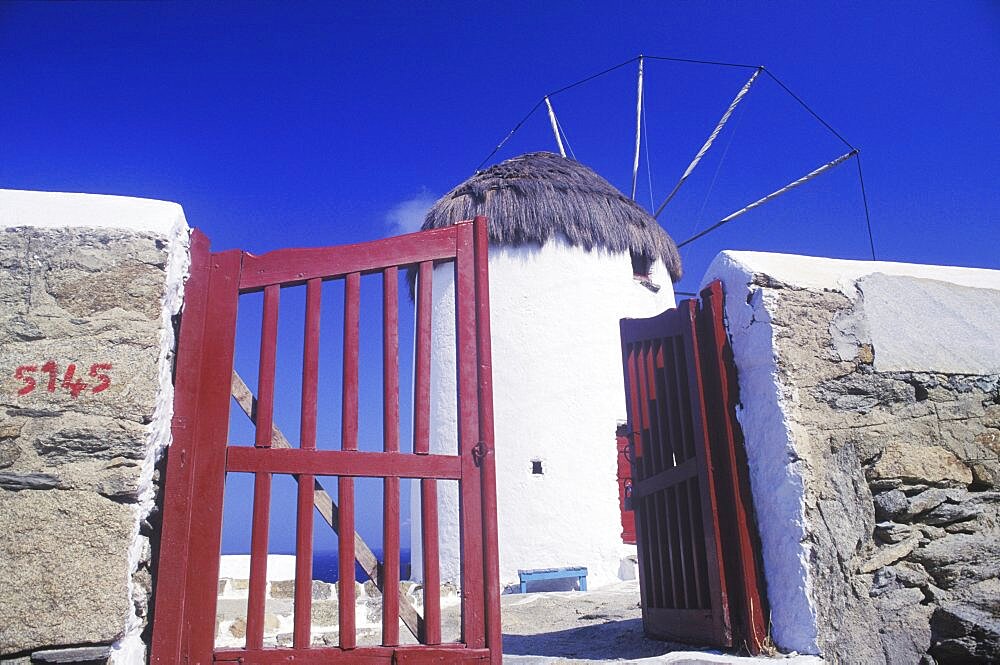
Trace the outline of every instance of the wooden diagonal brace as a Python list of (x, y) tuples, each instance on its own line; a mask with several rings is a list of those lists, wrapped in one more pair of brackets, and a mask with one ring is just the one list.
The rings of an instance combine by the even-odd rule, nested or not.
[[(355, 559), (374, 583), (381, 593), (384, 587), (380, 564), (376, 556), (360, 535), (355, 531)], [(319, 482), (315, 480), (314, 505), (335, 533), (339, 533), (339, 524), (338, 507), (332, 498)], [(232, 395), (236, 400), (243, 412), (256, 424), (256, 399), (238, 373), (234, 370), (232, 376)], [(419, 642), (424, 634), (423, 619), (402, 591), (399, 595), (399, 616), (410, 631)], [(272, 445), (277, 448), (292, 448), (291, 444), (276, 425), (272, 425), (273, 434)]]

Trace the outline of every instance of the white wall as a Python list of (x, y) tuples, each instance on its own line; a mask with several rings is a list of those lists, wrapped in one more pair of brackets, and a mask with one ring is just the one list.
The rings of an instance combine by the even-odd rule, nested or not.
[[(724, 283), (727, 325), (738, 373), (741, 405), (738, 416), (743, 429), (770, 604), (771, 633), (781, 649), (818, 654), (815, 582), (810, 573), (810, 562), (816, 558), (810, 538), (805, 498), (814, 471), (800, 449), (809, 436), (795, 419), (800, 387), (782, 382), (773, 316), (779, 309), (781, 288), (839, 292), (861, 302), (864, 319), (841, 320), (839, 328), (821, 332), (843, 342), (851, 352), (843, 360), (853, 359), (859, 341), (873, 342), (875, 371), (925, 371), (951, 373), (995, 371), (1000, 365), (996, 320), (1000, 313), (1000, 271), (944, 266), (843, 260), (767, 253), (725, 251), (716, 256), (702, 280), (703, 286), (718, 278)], [(761, 276), (776, 288), (759, 288)]]
[[(656, 295), (634, 280), (628, 254), (576, 248), (559, 238), (542, 247), (490, 247), (491, 310), (501, 582), (517, 582), (517, 569), (582, 565), (589, 568), (588, 584), (596, 586), (616, 580), (623, 551), (616, 473), (615, 428), (626, 417), (619, 332), (619, 318), (651, 316), (675, 305), (671, 281), (661, 263), (654, 265), (652, 280), (662, 287)], [(456, 452), (453, 272), (451, 265), (435, 269), (432, 363), (432, 449), (436, 452)], [(457, 492), (441, 495), (442, 578), (458, 580)], [(412, 544), (414, 577), (420, 578), (419, 494), (413, 494)], [(544, 475), (532, 475), (532, 460), (541, 460)]]
[[(137, 396), (131, 403), (137, 410), (152, 407), (152, 416), (146, 428), (143, 446), (144, 457), (139, 471), (137, 503), (130, 505), (134, 519), (127, 553), (130, 572), (128, 587), (130, 598), (128, 614), (122, 618), (124, 636), (113, 645), (112, 662), (119, 663), (143, 662), (146, 649), (141, 637), (146, 621), (137, 614), (133, 605), (151, 603), (148, 591), (134, 582), (133, 576), (140, 565), (148, 565), (150, 543), (140, 532), (140, 523), (149, 516), (155, 504), (154, 465), (170, 442), (173, 401), (172, 365), (175, 343), (172, 319), (181, 309), (185, 281), (189, 264), (189, 229), (181, 206), (175, 203), (148, 199), (92, 194), (47, 192), (16, 190), (0, 190), (0, 228), (36, 227), (55, 230), (88, 228), (121, 229), (149, 239), (149, 244), (161, 241), (165, 251), (162, 288), (159, 294), (160, 312), (156, 376), (157, 384), (152, 406)], [(77, 410), (86, 411), (85, 407), (77, 405)], [(109, 556), (121, 554), (109, 551)]]

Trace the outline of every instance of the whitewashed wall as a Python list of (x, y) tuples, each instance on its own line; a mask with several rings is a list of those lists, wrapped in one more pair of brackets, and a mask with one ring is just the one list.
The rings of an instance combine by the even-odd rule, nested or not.
[[(702, 279), (703, 285), (720, 278), (725, 288), (727, 326), (738, 374), (741, 406), (738, 415), (744, 434), (770, 604), (770, 632), (778, 648), (828, 656), (838, 662), (917, 662), (922, 656), (910, 642), (921, 638), (914, 623), (895, 633), (891, 625), (910, 611), (928, 605), (923, 597), (886, 610), (871, 606), (879, 592), (857, 579), (903, 557), (887, 554), (871, 541), (876, 513), (867, 481), (882, 480), (870, 460), (907, 445), (905, 456), (931, 469), (937, 458), (953, 459), (955, 467), (972, 479), (962, 460), (988, 457), (977, 446), (997, 440), (978, 420), (985, 413), (982, 396), (961, 382), (990, 386), (1000, 371), (1000, 271), (956, 267), (844, 260), (729, 250), (717, 256)], [(917, 401), (911, 384), (932, 383), (936, 376), (943, 382), (931, 400)], [(990, 560), (965, 542), (954, 550), (971, 560)], [(850, 385), (839, 401), (830, 399), (829, 385)], [(974, 500), (945, 483), (938, 483), (971, 505)], [(850, 457), (854, 449), (867, 451), (860, 462)], [(963, 577), (972, 578), (971, 565), (963, 564)], [(908, 490), (912, 496), (935, 480)], [(905, 471), (910, 480), (927, 477)], [(930, 542), (920, 541), (915, 556)], [(955, 406), (960, 397), (972, 406)], [(931, 642), (926, 619), (922, 628)], [(939, 558), (951, 564), (950, 553)]]
[[(151, 599), (151, 530), (141, 528), (155, 506), (154, 466), (170, 441), (173, 391), (171, 370), (175, 343), (172, 318), (180, 310), (188, 258), (189, 229), (180, 206), (169, 202), (101, 195), (0, 190), (0, 412), (0, 525), (0, 661), (8, 654), (31, 654), (33, 660), (109, 658), (116, 663), (143, 663), (145, 648), (142, 638)], [(70, 392), (67, 380), (47, 388), (38, 368), (49, 359), (61, 373), (74, 368), (79, 391)], [(93, 645), (73, 650), (52, 655), (50, 649), (77, 644)], [(105, 372), (106, 384), (98, 385), (96, 369)], [(16, 373), (20, 370), (37, 382), (34, 387)]]
[[(651, 279), (662, 287), (656, 295), (634, 280), (629, 254), (576, 248), (559, 238), (541, 247), (490, 247), (491, 310), (501, 581), (506, 585), (517, 581), (517, 569), (582, 565), (588, 567), (591, 587), (616, 581), (623, 553), (616, 473), (615, 428), (626, 416), (621, 363), (619, 318), (648, 317), (675, 305), (670, 278), (660, 261), (654, 266)], [(449, 265), (435, 269), (432, 368), (432, 450), (454, 454), (456, 443), (453, 268)], [(457, 488), (452, 486), (441, 492), (442, 579), (459, 579)], [(421, 577), (419, 494), (412, 499), (413, 575)], [(543, 475), (532, 475), (532, 461), (542, 462)]]

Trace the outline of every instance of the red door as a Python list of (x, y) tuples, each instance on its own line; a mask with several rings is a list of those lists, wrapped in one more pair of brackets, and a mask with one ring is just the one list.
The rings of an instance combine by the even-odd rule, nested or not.
[[(152, 663), (388, 663), (501, 662), (488, 294), (486, 220), (478, 217), (474, 222), (352, 246), (281, 250), (260, 256), (238, 251), (211, 254), (207, 239), (196, 231), (178, 352), (173, 444), (169, 450), (151, 658)], [(227, 473), (253, 474), (252, 517), (245, 645), (238, 648), (216, 649), (215, 634), (223, 508)], [(382, 592), (381, 645), (361, 646), (356, 643), (355, 585), (339, 584), (339, 643), (315, 645), (311, 637), (313, 525), (316, 513), (337, 532), (340, 580), (354, 580), (356, 560)], [(432, 266), (444, 262), (454, 262), (458, 374), (459, 448), (458, 455), (429, 454), (431, 293)], [(297, 482), (293, 643), (288, 647), (264, 646), (265, 596), (272, 476), (289, 475)], [(382, 274), (382, 451), (358, 450), (359, 400), (360, 277)], [(305, 319), (302, 351), (300, 428), (294, 444), (284, 437), (274, 420), (278, 304), (283, 288), (305, 287)], [(460, 525), (462, 556), (461, 640), (442, 643), (436, 496), (440, 481), (457, 482), (461, 498)], [(342, 393), (339, 443), (334, 450), (317, 445), (320, 325), (325, 307), (333, 307), (343, 316), (343, 377), (322, 376), (322, 381), (340, 380)], [(404, 266), (416, 271), (415, 367), (412, 452), (401, 452), (399, 429), (398, 273)], [(419, 482), (423, 518), (424, 606), (421, 614), (400, 591), (400, 480)], [(263, 291), (256, 397), (233, 371), (238, 295)], [(379, 560), (356, 533), (356, 481), (361, 477), (381, 480), (384, 552)], [(255, 424), (253, 445), (227, 440), (233, 397)], [(323, 303), (323, 283), (340, 281), (343, 301)], [(414, 634), (416, 644), (402, 645), (400, 623)], [(328, 494), (319, 479), (333, 476), (336, 491)]]
[(634, 443), (632, 504), (635, 516), (644, 630), (654, 637), (708, 645), (744, 647), (754, 653), (761, 651), (766, 635), (763, 585), (745, 459), (736, 413), (736, 384), (723, 322), (722, 285), (717, 281), (701, 293), (703, 301), (684, 300), (675, 308), (649, 319), (622, 319), (621, 330), (629, 424)]

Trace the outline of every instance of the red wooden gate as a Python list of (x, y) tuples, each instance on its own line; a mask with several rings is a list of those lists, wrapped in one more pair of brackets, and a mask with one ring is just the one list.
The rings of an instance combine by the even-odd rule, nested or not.
[(646, 633), (660, 638), (711, 645), (744, 647), (758, 654), (766, 638), (764, 595), (741, 433), (735, 419), (736, 383), (723, 322), (722, 285), (716, 281), (702, 292), (703, 303), (687, 299), (674, 308), (650, 319), (623, 319), (621, 325), (624, 370), (630, 429), (634, 445), (632, 505), (635, 511), (643, 620)]
[[(225, 662), (256, 663), (418, 663), (501, 662), (489, 313), (486, 220), (478, 217), (475, 222), (352, 246), (282, 250), (258, 256), (236, 250), (210, 254), (207, 239), (196, 231), (178, 354), (173, 442), (168, 459), (151, 662), (163, 664)], [(339, 583), (339, 644), (334, 647), (311, 645), (312, 544), (314, 505), (338, 535), (339, 579), (354, 580), (356, 559), (376, 583), (383, 595), (382, 646), (356, 645), (354, 584)], [(215, 649), (216, 591), (219, 571), (223, 496), (228, 471), (254, 474), (250, 573), (244, 648)], [(430, 355), (432, 267), (448, 260), (455, 265), (456, 348), (458, 364), (459, 446), (458, 455), (430, 454)], [(296, 550), (293, 639), (291, 648), (264, 648), (264, 607), (272, 474), (291, 474), (297, 481)], [(383, 452), (358, 451), (359, 397), (359, 285), (361, 274), (383, 274)], [(274, 424), (275, 366), (279, 293), (283, 287), (305, 285), (306, 296), (299, 446), (290, 445)], [(317, 448), (321, 285), (328, 280), (342, 280), (344, 319), (341, 435), (339, 451)], [(439, 480), (458, 481), (461, 498), (462, 598), (461, 640), (442, 644), (436, 486)], [(398, 270), (405, 265), (417, 270), (413, 453), (400, 452), (398, 377)], [(419, 479), (421, 491), (425, 605), (421, 617), (400, 592), (400, 479)], [(263, 291), (258, 393), (255, 400), (233, 369), (238, 295)], [(380, 562), (355, 532), (355, 477), (380, 478), (383, 485), (384, 554)], [(232, 396), (256, 424), (253, 446), (227, 441)], [(336, 502), (318, 483), (319, 476), (337, 476)], [(416, 636), (419, 644), (402, 646), (399, 633), (400, 619)]]

